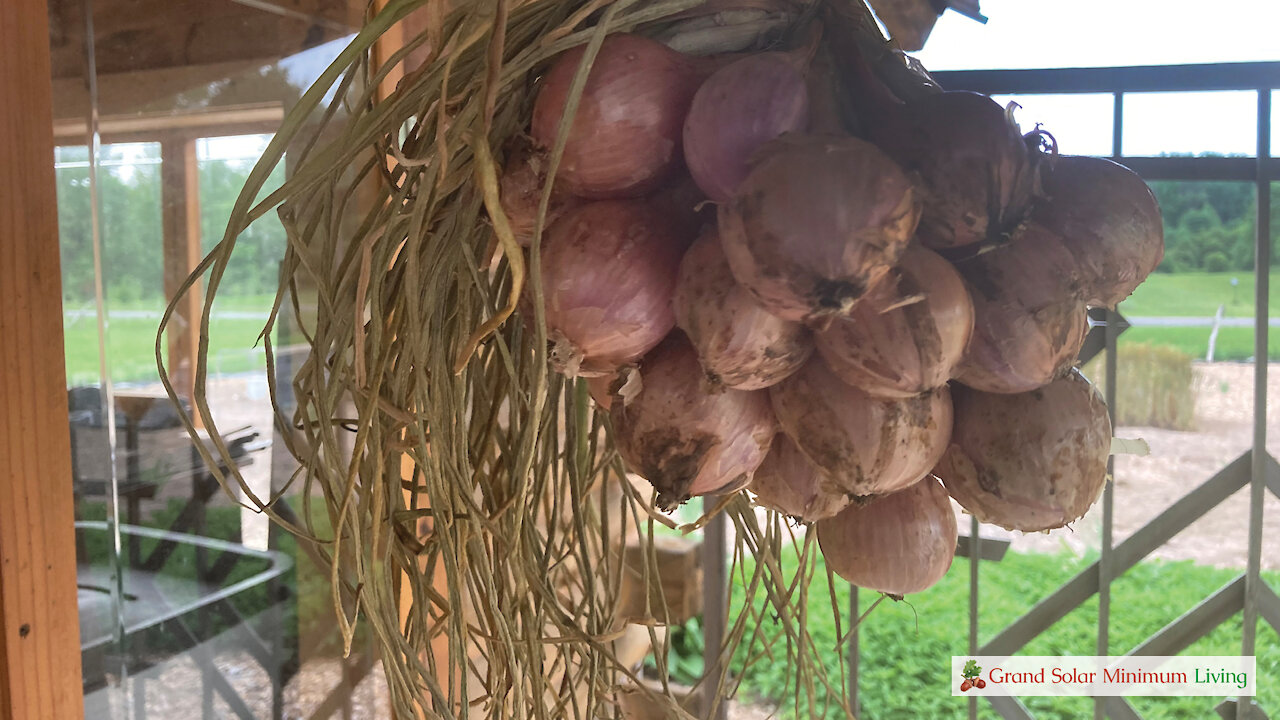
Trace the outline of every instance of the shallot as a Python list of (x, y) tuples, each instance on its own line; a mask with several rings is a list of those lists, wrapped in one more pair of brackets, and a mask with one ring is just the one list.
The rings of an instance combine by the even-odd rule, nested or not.
[(957, 262), (956, 266), (968, 282), (984, 297), (1000, 297), (1030, 311), (1084, 299), (1085, 283), (1080, 265), (1058, 234), (1034, 219), (1028, 219), (1012, 234), (1010, 242), (991, 247), (989, 251)]
[(716, 234), (710, 231), (693, 244), (682, 260), (674, 297), (674, 306), (677, 324), (686, 334), (697, 350), (699, 359), (712, 384), (748, 390), (761, 389), (777, 383), (798, 369), (810, 357), (813, 347), (809, 331), (802, 325), (771, 315), (734, 280)]
[(892, 492), (913, 484), (933, 467), (946, 448), (952, 429), (951, 399), (946, 386), (908, 398), (877, 398), (840, 380), (817, 357), (787, 379), (768, 390), (781, 429), (839, 490), (858, 496)]
[(913, 245), (904, 254), (898, 266), (876, 285), (848, 316), (838, 316), (827, 329), (816, 334), (815, 339), (820, 354), (830, 369), (842, 379), (874, 395), (893, 397), (907, 397), (932, 390), (945, 384), (964, 353), (974, 327), (974, 308), (963, 280), (948, 262), (932, 251)]
[(1030, 201), (1033, 184), (1033, 160), (1018, 128), (1004, 108), (985, 95), (955, 91), (919, 97), (873, 126), (871, 137), (908, 172), (919, 176), (924, 210), (920, 220), (919, 239), (930, 248), (952, 248), (999, 238), (1018, 224)]
[(1081, 300), (1068, 300), (1033, 309), (1024, 306), (1009, 296), (1009, 291), (1003, 288), (989, 288), (990, 292), (970, 284), (975, 311), (974, 333), (954, 376), (958, 381), (978, 390), (995, 393), (1021, 393), (1046, 385), (1070, 370), (1083, 344), (1088, 328), (1087, 309)]
[(747, 174), (754, 154), (761, 145), (785, 133), (803, 130), (807, 120), (808, 96), (802, 71), (795, 59), (782, 51), (748, 55), (716, 71), (700, 87), (694, 97), (684, 123), (683, 138), (684, 155), (690, 174), (707, 196), (717, 202), (727, 201)]
[(827, 566), (838, 575), (857, 586), (895, 595), (902, 595), (923, 591), (938, 582), (952, 565), (958, 539), (958, 530), (954, 513), (945, 491), (936, 479), (927, 476), (904, 489), (872, 499), (864, 504), (854, 503), (834, 517), (816, 523), (819, 544)]
[(1080, 518), (1097, 499), (1105, 483), (1112, 431), (1105, 405), (1097, 390), (1076, 370), (1039, 390), (1018, 394), (992, 394), (961, 387), (954, 388), (955, 428), (948, 450), (934, 470), (953, 498), (980, 520), (1012, 530), (1039, 531), (1061, 527)]
[(618, 450), (631, 469), (649, 481), (658, 492), (658, 505), (667, 510), (691, 497), (733, 488), (749, 482), (767, 454), (777, 428), (765, 392), (728, 389), (714, 393), (705, 390), (702, 371), (695, 352), (683, 334), (675, 331), (640, 363), (641, 389), (630, 402), (613, 401), (610, 413)]
[(1080, 266), (1086, 283), (1085, 294), (1089, 305), (1110, 307), (1127, 297), (1162, 261), (1164, 250), (1162, 217), (1154, 194), (1141, 178), (1126, 167), (1102, 158), (1059, 156), (1042, 175), (1045, 198), (1034, 209), (1032, 217), (1059, 235)]
[(838, 313), (847, 312), (897, 261), (915, 229), (920, 210), (910, 183), (896, 165), (873, 144), (853, 138), (783, 136), (762, 148), (759, 161), (739, 187), (734, 199), (719, 207), (719, 227), (724, 250), (735, 278), (770, 312), (788, 320), (821, 322)]
[(680, 259), (688, 245), (688, 238), (667, 217), (643, 200), (608, 200), (585, 204), (566, 213), (548, 231), (540, 257), (548, 337), (554, 344), (551, 360), (556, 369), (570, 376), (600, 374), (634, 361), (659, 343), (676, 323), (671, 305)]
[(807, 522), (811, 522), (831, 517), (849, 505), (852, 499), (847, 493), (829, 488), (821, 473), (784, 434), (777, 434), (768, 454), (756, 473), (750, 487), (756, 498), (756, 503)]
[[(556, 180), (571, 194), (587, 198), (627, 197), (645, 194), (669, 178), (681, 163), (682, 127), (691, 100), (705, 74), (699, 63), (649, 38), (621, 33), (607, 36), (595, 57), (568, 133)], [(559, 134), (571, 84), (586, 50), (581, 46), (564, 52), (545, 74), (533, 108), (532, 136), (542, 147), (552, 148)]]

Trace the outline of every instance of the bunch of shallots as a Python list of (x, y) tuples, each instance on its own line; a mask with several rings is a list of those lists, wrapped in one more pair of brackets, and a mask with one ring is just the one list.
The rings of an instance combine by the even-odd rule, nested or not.
[(563, 116), (584, 50), (569, 50), (541, 76), (529, 134), (508, 150), (501, 187), (505, 211), (523, 242), (533, 239), (551, 156), (564, 123), (568, 131), (545, 211), (539, 259), (552, 364), (569, 377), (585, 377), (598, 404), (610, 412), (618, 450), (631, 469), (654, 485), (663, 509), (694, 496), (749, 488), (757, 503), (814, 523), (829, 567), (855, 584), (895, 594), (921, 591), (943, 577), (954, 555), (958, 529), (948, 495), (985, 522), (1027, 531), (1059, 527), (1082, 516), (1102, 489), (1112, 430), (1099, 397), (1073, 367), (1087, 329), (1087, 305), (1113, 305), (1131, 292), (1162, 259), (1162, 228), (1154, 197), (1136, 174), (1103, 159), (1059, 156), (1047, 132), (1020, 133), (1009, 112), (984, 95), (936, 90), (901, 100), (881, 84), (856, 52), (816, 32), (793, 48), (729, 57), (692, 57), (640, 35), (610, 34), (595, 57), (571, 123)]

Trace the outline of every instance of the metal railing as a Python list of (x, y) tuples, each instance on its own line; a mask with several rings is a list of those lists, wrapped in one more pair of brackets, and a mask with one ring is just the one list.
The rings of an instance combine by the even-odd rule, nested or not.
[[(970, 561), (969, 652), (975, 655), (1013, 655), (1095, 594), (1099, 597), (1096, 654), (1110, 656), (1111, 583), (1181, 531), (1245, 486), (1250, 486), (1249, 538), (1246, 571), (1139, 645), (1123, 653), (1129, 655), (1175, 655), (1243, 611), (1241, 655), (1254, 655), (1259, 617), (1280, 631), (1280, 597), (1260, 578), (1264, 495), (1267, 489), (1280, 498), (1280, 464), (1266, 452), (1269, 269), (1271, 264), (1270, 221), (1270, 187), (1272, 178), (1280, 177), (1280, 158), (1270, 157), (1272, 91), (1280, 86), (1280, 62), (1166, 66), (938, 72), (933, 75), (948, 90), (971, 90), (991, 95), (1110, 94), (1114, 97), (1112, 159), (1131, 168), (1147, 180), (1254, 182), (1256, 187), (1255, 284), (1255, 363), (1252, 447), (1117, 545), (1113, 541), (1114, 482), (1107, 482), (1101, 501), (1102, 522), (1099, 558), (985, 643), (979, 645), (980, 562)], [(1255, 157), (1153, 157), (1124, 155), (1124, 101), (1127, 93), (1251, 91), (1257, 95), (1257, 141)], [(1090, 310), (1092, 328), (1081, 355), (1082, 364), (1105, 349), (1106, 399), (1114, 426), (1117, 377), (1116, 340), (1129, 325), (1118, 311)], [(708, 610), (727, 592), (722, 560), (711, 557), (724, 543), (708, 542), (703, 553), (708, 562), (704, 590)], [(958, 556), (997, 560), (1007, 543), (980, 536), (978, 520), (972, 519), (967, 543), (963, 537)], [(1134, 707), (1125, 698), (1094, 698), (1094, 718), (1141, 720)], [(1033, 720), (1024, 703), (1013, 697), (987, 697), (990, 704), (1004, 719)], [(851, 707), (858, 708), (858, 647), (856, 630), (849, 646), (849, 687)], [(1237, 719), (1263, 717), (1252, 702), (1237, 702), (1234, 709)], [(723, 619), (707, 617), (705, 627), (711, 636), (723, 631)], [(723, 537), (722, 517), (708, 527), (709, 538)], [(856, 587), (851, 592), (850, 622), (858, 617)], [(969, 718), (978, 718), (978, 697), (969, 697)], [(1218, 709), (1227, 717), (1229, 705)]]
[[(1267, 487), (1280, 497), (1280, 467), (1266, 450), (1269, 269), (1271, 264), (1270, 179), (1280, 175), (1280, 160), (1270, 156), (1272, 90), (1280, 86), (1280, 63), (1236, 63), (1230, 64), (1034, 70), (948, 72), (934, 75), (944, 87), (996, 94), (1110, 93), (1114, 97), (1112, 159), (1135, 170), (1147, 180), (1252, 181), (1256, 187), (1255, 260), (1255, 352), (1253, 432), (1251, 449), (1178, 501), (1119, 545), (1113, 544), (1114, 483), (1109, 481), (1103, 494), (1100, 558), (982, 646), (977, 643), (978, 563), (971, 563), (970, 650), (973, 654), (1012, 655), (1094, 594), (1099, 597), (1096, 654), (1110, 655), (1111, 582), (1246, 484), (1250, 486), (1249, 541), (1245, 572), (1125, 655), (1174, 655), (1243, 611), (1241, 655), (1254, 655), (1259, 616), (1280, 631), (1280, 600), (1260, 577), (1264, 494)], [(1124, 102), (1127, 93), (1224, 91), (1256, 92), (1257, 120), (1255, 157), (1133, 157), (1124, 155)], [(1114, 425), (1117, 381), (1116, 338), (1128, 326), (1117, 311), (1101, 311), (1087, 354), (1106, 348), (1106, 397)], [(1123, 698), (1095, 698), (1094, 718), (1139, 718), (1137, 711)], [(1031, 713), (1015, 698), (990, 698), (991, 705), (1005, 718), (1031, 719)], [(1237, 703), (1236, 718), (1254, 717), (1252, 702)], [(977, 717), (977, 698), (970, 698), (969, 717)]]

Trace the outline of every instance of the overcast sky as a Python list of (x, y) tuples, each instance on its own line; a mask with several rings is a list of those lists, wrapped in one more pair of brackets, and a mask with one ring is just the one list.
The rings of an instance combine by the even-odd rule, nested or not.
[[(1280, 61), (1280, 0), (982, 0), (982, 10), (991, 19), (985, 26), (951, 11), (942, 15), (919, 59), (931, 70), (1082, 67), (1264, 61)], [(1173, 95), (1126, 95), (1124, 153), (1131, 155), (1157, 155), (1163, 152), (1219, 153), (1253, 155), (1255, 147), (1255, 93), (1201, 93)], [(1026, 130), (1042, 121), (1058, 138), (1064, 152), (1075, 154), (1110, 154), (1112, 101), (1109, 95), (1017, 97), (1024, 108), (1016, 115)], [(1280, 111), (1273, 114), (1273, 138), (1280, 134)]]

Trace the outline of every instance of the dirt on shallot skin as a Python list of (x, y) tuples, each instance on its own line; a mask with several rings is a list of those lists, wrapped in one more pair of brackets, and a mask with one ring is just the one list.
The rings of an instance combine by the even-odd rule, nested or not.
[(682, 332), (675, 331), (640, 362), (638, 390), (628, 401), (620, 387), (609, 409), (618, 452), (631, 469), (647, 479), (659, 493), (659, 506), (670, 509), (692, 496), (715, 493), (749, 480), (764, 459), (777, 428), (765, 393), (727, 389), (716, 393), (709, 392), (695, 351)]
[[(1110, 452), (1111, 429), (1103, 403), (1092, 386), (1076, 371), (1048, 386), (1025, 393), (1008, 395), (985, 393), (958, 386), (955, 392), (956, 427), (950, 446), (935, 470), (954, 499), (980, 520), (1012, 530), (1031, 532), (1059, 528), (1080, 518), (1096, 500), (1105, 484), (1107, 459)], [(1064, 426), (1064, 417), (1073, 421)]]
[(718, 223), (726, 255), (736, 278), (769, 312), (792, 321), (820, 322), (827, 316), (849, 310), (875, 282), (894, 266), (914, 232), (921, 208), (911, 183), (892, 160), (872, 144), (853, 138), (783, 136), (761, 148), (756, 165), (740, 186), (736, 198), (718, 207)]
[(686, 433), (675, 427), (665, 427), (638, 434), (632, 444), (632, 451), (635, 457), (643, 458), (635, 469), (652, 484), (658, 492), (657, 504), (660, 509), (668, 512), (689, 499), (689, 489), (700, 471), (708, 455), (718, 445), (718, 438), (706, 433)]
[(709, 230), (688, 250), (682, 260), (673, 300), (677, 324), (686, 334), (698, 352), (699, 361), (706, 373), (709, 388), (716, 390), (727, 387), (749, 390), (759, 390), (777, 383), (796, 370), (808, 359), (813, 350), (811, 332), (801, 324), (779, 318), (767, 312), (733, 277), (716, 233)]
[(945, 450), (952, 426), (952, 413), (949, 393), (945, 386), (934, 391), (906, 399), (876, 398), (840, 380), (816, 357), (797, 374), (770, 389), (770, 396), (781, 427), (815, 466), (821, 469), (826, 478), (824, 486), (853, 495), (870, 495), (896, 491), (917, 481), (928, 472)]

